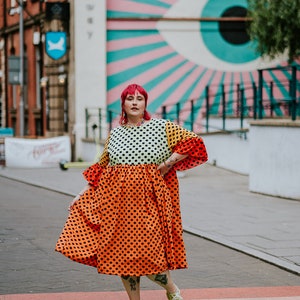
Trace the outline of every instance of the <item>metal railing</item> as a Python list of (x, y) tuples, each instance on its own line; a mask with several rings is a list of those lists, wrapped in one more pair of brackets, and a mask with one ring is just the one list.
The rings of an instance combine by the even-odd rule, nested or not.
[[(246, 124), (244, 119), (282, 118), (289, 118), (295, 121), (300, 115), (300, 83), (297, 79), (297, 67), (293, 66), (284, 68), (291, 72), (290, 79), (278, 82), (263, 79), (265, 70), (281, 70), (281, 68), (259, 70), (258, 83), (253, 82), (249, 83), (237, 84), (232, 88), (228, 89), (228, 85), (215, 86), (209, 85), (205, 87), (205, 93), (200, 97), (166, 105), (162, 105), (160, 111), (151, 114), (152, 116), (171, 120), (195, 132), (228, 131), (244, 131)], [(101, 139), (105, 130), (107, 132), (117, 125), (120, 113), (112, 110), (86, 108), (86, 137), (90, 136), (91, 121), (95, 123), (99, 130), (99, 138)], [(283, 91), (280, 97), (276, 95), (275, 89)]]

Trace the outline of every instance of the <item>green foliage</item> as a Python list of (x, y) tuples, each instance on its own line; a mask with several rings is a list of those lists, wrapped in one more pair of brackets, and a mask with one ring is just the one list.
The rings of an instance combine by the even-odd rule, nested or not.
[(252, 19), (249, 24), (248, 31), (251, 39), (257, 42), (257, 51), (263, 56), (267, 56), (274, 58), (280, 54), (287, 53), (290, 62), (299, 57), (300, 55), (300, 0), (248, 0), (248, 17)]

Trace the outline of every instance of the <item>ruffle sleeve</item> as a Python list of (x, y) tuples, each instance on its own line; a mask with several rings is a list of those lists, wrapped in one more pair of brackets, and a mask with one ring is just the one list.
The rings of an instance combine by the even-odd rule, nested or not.
[(105, 143), (104, 149), (100, 157), (99, 162), (96, 163), (92, 165), (85, 170), (83, 171), (83, 175), (86, 180), (91, 186), (96, 187), (97, 187), (102, 173), (105, 167), (108, 165), (109, 161), (108, 149), (109, 137), (108, 137)]
[(204, 163), (208, 160), (208, 157), (205, 145), (203, 139), (196, 134), (183, 128), (178, 125), (168, 121), (166, 124), (166, 129), (168, 144), (172, 152), (172, 153), (176, 153), (184, 155), (188, 155), (188, 157), (179, 162), (174, 165), (174, 169), (177, 171), (181, 171), (189, 169), (195, 167)]

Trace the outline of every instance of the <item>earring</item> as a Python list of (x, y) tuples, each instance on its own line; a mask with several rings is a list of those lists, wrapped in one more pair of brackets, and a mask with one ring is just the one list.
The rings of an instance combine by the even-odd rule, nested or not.
[(122, 125), (126, 124), (127, 122), (127, 115), (125, 111), (123, 109), (122, 112), (121, 117), (122, 121)]

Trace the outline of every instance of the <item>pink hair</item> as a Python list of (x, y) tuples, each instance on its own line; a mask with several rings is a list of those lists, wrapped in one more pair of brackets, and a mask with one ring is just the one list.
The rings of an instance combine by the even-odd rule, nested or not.
[[(119, 122), (122, 125), (127, 124), (128, 120), (126, 114), (124, 110), (124, 104), (127, 96), (130, 95), (134, 95), (137, 90), (141, 95), (143, 95), (145, 99), (146, 108), (147, 106), (148, 95), (145, 89), (141, 86), (137, 84), (130, 84), (125, 88), (121, 94), (121, 105), (122, 111), (121, 116)], [(146, 120), (150, 120), (151, 119), (151, 115), (145, 109), (143, 118)]]

